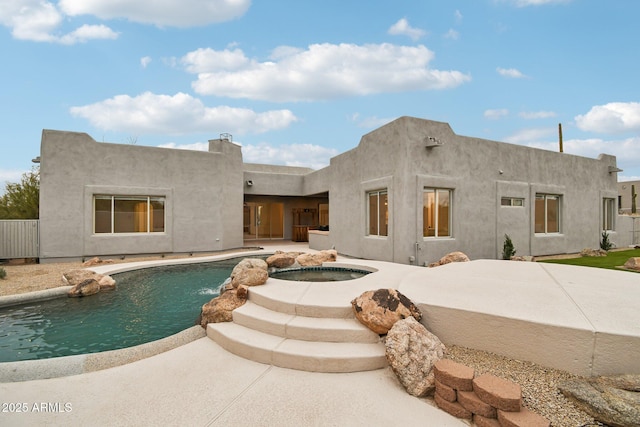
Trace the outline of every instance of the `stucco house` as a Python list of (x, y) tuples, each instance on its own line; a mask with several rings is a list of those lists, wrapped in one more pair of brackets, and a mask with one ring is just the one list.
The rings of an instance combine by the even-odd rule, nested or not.
[[(449, 124), (403, 116), (363, 136), (357, 147), (331, 159), (330, 165), (317, 171), (305, 168), (243, 163), (240, 147), (227, 138), (211, 140), (207, 152), (97, 142), (85, 133), (43, 130), (41, 146), (40, 262), (97, 256), (106, 257), (215, 251), (241, 247), (262, 239), (309, 240), (313, 249), (335, 247), (342, 255), (424, 266), (457, 249), (473, 258), (500, 258), (505, 234), (509, 234), (519, 255), (542, 255), (577, 252), (587, 247), (598, 247), (603, 229), (618, 246), (630, 244), (625, 222), (617, 214), (616, 157), (604, 154), (594, 159), (454, 134)], [(329, 231), (307, 232), (317, 228)]]

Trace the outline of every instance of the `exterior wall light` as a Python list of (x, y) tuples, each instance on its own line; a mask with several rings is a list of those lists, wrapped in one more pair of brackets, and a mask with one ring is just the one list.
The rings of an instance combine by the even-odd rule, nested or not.
[(247, 180), (246, 183), (247, 186), (253, 186), (253, 181), (251, 180)]
[(426, 147), (427, 149), (440, 146), (444, 144), (438, 139), (434, 137), (430, 136), (425, 138)]

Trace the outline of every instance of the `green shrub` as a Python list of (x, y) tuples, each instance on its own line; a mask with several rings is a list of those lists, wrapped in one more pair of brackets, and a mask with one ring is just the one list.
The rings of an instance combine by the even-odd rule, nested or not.
[(606, 251), (608, 251), (613, 248), (613, 244), (609, 239), (609, 234), (605, 231), (602, 232), (602, 237), (600, 243), (600, 248)]
[(5, 279), (7, 274), (5, 269), (2, 267), (0, 267), (0, 279)]
[(513, 244), (511, 239), (510, 239), (509, 235), (505, 234), (505, 240), (503, 245), (503, 249), (502, 256), (504, 260), (510, 260), (512, 256), (516, 255), (516, 251)]

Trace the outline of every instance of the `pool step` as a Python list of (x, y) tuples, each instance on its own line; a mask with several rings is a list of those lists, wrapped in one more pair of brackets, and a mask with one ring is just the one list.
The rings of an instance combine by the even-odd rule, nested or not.
[(369, 329), (354, 318), (322, 318), (301, 316), (274, 311), (259, 305), (250, 300), (240, 307), (233, 311), (233, 321), (238, 324), (262, 332), (277, 336), (299, 340), (310, 341), (376, 343), (380, 341), (380, 336)]
[(364, 371), (378, 369), (387, 366), (384, 347), (381, 343), (330, 342), (297, 340), (269, 334), (245, 327), (234, 322), (210, 323), (207, 328), (207, 335), (225, 349), (239, 356), (258, 362), (286, 368), (315, 372), (340, 373)]

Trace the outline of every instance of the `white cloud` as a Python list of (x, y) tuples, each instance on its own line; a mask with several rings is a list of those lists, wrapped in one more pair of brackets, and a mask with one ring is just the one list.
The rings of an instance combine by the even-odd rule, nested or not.
[(93, 39), (114, 39), (118, 37), (117, 33), (103, 25), (83, 25), (75, 30), (63, 35), (57, 34), (57, 30), (62, 24), (64, 20), (64, 15), (53, 3), (39, 0), (13, 0), (0, 3), (0, 24), (11, 28), (12, 36), (17, 39), (51, 43), (72, 44), (83, 42)]
[(100, 19), (126, 19), (130, 21), (160, 26), (191, 27), (226, 21), (240, 17), (248, 10), (252, 0), (138, 0), (134, 1), (94, 0), (61, 0), (56, 3), (43, 0), (1, 0), (0, 5), (0, 24), (10, 28), (15, 39), (64, 44), (74, 44), (96, 39), (115, 39), (119, 34), (105, 25), (80, 25), (77, 29), (62, 35), (59, 30), (63, 23), (71, 17), (91, 15)]
[(505, 68), (498, 67), (496, 70), (501, 76), (511, 78), (522, 78), (526, 77), (525, 75), (518, 70), (514, 68), (505, 69)]
[(484, 115), (485, 118), (493, 120), (499, 119), (508, 115), (509, 113), (508, 109), (487, 109), (489, 110), (485, 110)]
[[(263, 62), (247, 59), (241, 50), (227, 51), (217, 51), (210, 49), (200, 49), (184, 56), (181, 61), (188, 71), (198, 72), (198, 78), (191, 85), (198, 94), (273, 101), (309, 101), (381, 93), (453, 88), (469, 81), (471, 77), (458, 71), (444, 71), (427, 68), (434, 56), (433, 52), (423, 46), (412, 47), (387, 44), (358, 45), (350, 44), (330, 44), (313, 44), (305, 50), (280, 46), (275, 51), (274, 59)], [(221, 57), (225, 59), (223, 70), (214, 60)]]
[(459, 32), (453, 29), (449, 29), (447, 33), (444, 34), (444, 38), (454, 40), (458, 40), (460, 36)]
[(549, 136), (557, 132), (556, 128), (547, 127), (545, 128), (535, 128), (523, 129), (511, 135), (504, 139), (507, 142), (515, 144), (525, 145), (529, 145), (538, 143), (542, 141), (544, 142), (549, 140)]
[(314, 169), (319, 169), (329, 165), (331, 158), (339, 154), (336, 149), (310, 144), (297, 144), (274, 146), (267, 144), (260, 144), (256, 145), (242, 145), (243, 161), (249, 163), (257, 163), (304, 167), (308, 167)]
[(353, 122), (360, 128), (371, 129), (375, 129), (387, 124), (396, 119), (397, 117), (384, 118), (380, 118), (376, 116), (365, 117), (361, 118), (359, 113), (355, 113), (348, 118)]
[(135, 97), (127, 95), (119, 95), (103, 101), (83, 106), (73, 107), (69, 110), (73, 116), (84, 118), (98, 128), (105, 130), (114, 130), (134, 134), (165, 134), (176, 135), (197, 132), (210, 132), (216, 129), (224, 129), (236, 134), (259, 133), (286, 128), (298, 119), (290, 110), (274, 110), (258, 113), (248, 109), (223, 106), (215, 107), (206, 107), (202, 101), (187, 94), (161, 95), (146, 92)]
[(143, 68), (145, 68), (152, 62), (152, 58), (148, 56), (147, 56), (140, 58), (140, 63)]
[(454, 18), (456, 22), (457, 23), (461, 23), (463, 19), (463, 17), (462, 13), (458, 10), (457, 9), (454, 13)]
[(105, 20), (122, 18), (135, 22), (160, 26), (187, 27), (198, 26), (227, 21), (240, 17), (246, 12), (251, 4), (251, 0), (165, 0), (161, 1), (153, 0), (120, 1), (108, 0), (60, 0), (58, 4), (61, 10), (69, 16), (92, 15)]
[(604, 133), (619, 133), (640, 130), (640, 103), (636, 102), (615, 102), (592, 107), (590, 111), (583, 115), (579, 115), (575, 117), (575, 121), (578, 128), (585, 131)]
[(190, 144), (178, 144), (173, 142), (158, 145), (158, 147), (165, 148), (169, 148), (186, 150), (199, 151), (208, 151), (209, 147), (208, 142), (197, 142)]
[(519, 7), (536, 6), (551, 4), (557, 4), (568, 3), (573, 0), (505, 0)]
[(521, 112), (520, 111), (519, 116), (525, 119), (540, 119), (556, 117), (558, 115), (554, 112), (550, 111), (539, 111), (537, 112)]
[(426, 33), (424, 30), (411, 27), (411, 26), (406, 18), (402, 18), (394, 24), (389, 28), (388, 33), (392, 35), (404, 35), (409, 37), (415, 41), (423, 37)]

